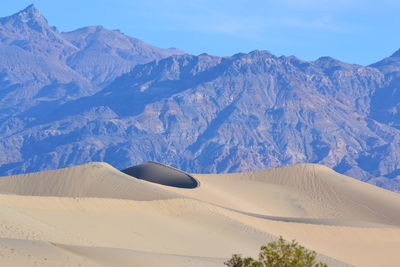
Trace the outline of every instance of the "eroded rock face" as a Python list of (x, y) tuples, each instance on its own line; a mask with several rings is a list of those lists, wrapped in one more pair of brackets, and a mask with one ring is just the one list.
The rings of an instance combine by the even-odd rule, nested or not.
[[(400, 70), (398, 53), (369, 67), (349, 64), (327, 57), (312, 61), (304, 61), (294, 57), (277, 57), (265, 51), (255, 51), (248, 54), (238, 54), (231, 57), (176, 55), (136, 66), (129, 72), (115, 79), (113, 75), (100, 68), (88, 74), (84, 65), (96, 66), (93, 54), (101, 50), (98, 41), (111, 42), (112, 38), (101, 27), (86, 28), (67, 34), (57, 34), (72, 46), (63, 66), (77, 69), (73, 72), (95, 88), (93, 92), (78, 93), (72, 98), (52, 87), (45, 88), (39, 101), (36, 96), (22, 94), (19, 87), (3, 81), (6, 86), (0, 90), (0, 103), (8, 103), (9, 94), (13, 94), (26, 103), (27, 108), (13, 112), (15, 104), (0, 104), (1, 109), (9, 113), (0, 120), (0, 166), (1, 175), (58, 168), (90, 161), (105, 161), (121, 169), (147, 161), (159, 161), (186, 171), (203, 173), (248, 171), (306, 162), (321, 163), (347, 175), (396, 191), (400, 191), (400, 133), (398, 85)], [(111, 55), (106, 55), (99, 62), (131, 50), (122, 45), (125, 39), (121, 37), (111, 44)], [(78, 92), (82, 87), (74, 84), (69, 87), (63, 86), (65, 92)], [(51, 76), (43, 71), (44, 79)], [(83, 48), (92, 50), (83, 53)], [(97, 41), (89, 41), (98, 36)]]
[(175, 54), (184, 53), (175, 49), (163, 49), (151, 46), (137, 39), (129, 37), (117, 31), (112, 31), (99, 27), (87, 27), (72, 32), (64, 33), (58, 32), (56, 28), (49, 25), (46, 19), (33, 5), (9, 17), (0, 18), (0, 120), (37, 106), (55, 105), (95, 93), (112, 81), (118, 76), (131, 70), (135, 65), (145, 63)]

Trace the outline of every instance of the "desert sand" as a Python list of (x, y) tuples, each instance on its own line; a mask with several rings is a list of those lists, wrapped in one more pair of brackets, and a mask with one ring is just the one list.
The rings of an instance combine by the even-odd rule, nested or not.
[[(295, 239), (308, 248), (316, 251), (320, 259), (332, 266), (398, 266), (400, 262), (400, 195), (339, 174), (321, 165), (305, 164), (282, 168), (248, 173), (224, 174), (194, 174), (190, 175), (153, 163), (149, 163), (126, 174), (105, 163), (90, 163), (52, 171), (4, 177), (0, 177), (0, 266), (224, 266), (223, 262), (235, 252), (248, 256), (256, 256), (260, 246), (275, 239), (280, 235), (289, 240)], [(180, 175), (174, 176), (174, 170)]]

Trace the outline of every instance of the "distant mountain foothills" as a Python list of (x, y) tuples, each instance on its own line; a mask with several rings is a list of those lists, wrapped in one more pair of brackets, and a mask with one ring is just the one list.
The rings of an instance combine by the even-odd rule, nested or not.
[(176, 49), (160, 49), (120, 33), (99, 27), (88, 27), (62, 34), (50, 25), (33, 5), (16, 14), (0, 20), (0, 176), (59, 168), (91, 161), (105, 161), (120, 169), (148, 161), (157, 161), (194, 173), (217, 173), (249, 171), (301, 163), (320, 163), (339, 172), (400, 193), (400, 50), (389, 57), (370, 66), (348, 64), (329, 57), (322, 57), (315, 61), (305, 61), (292, 56), (277, 57), (266, 51), (256, 51), (246, 54), (237, 54), (230, 57), (218, 57), (205, 54), (197, 56), (186, 54)]

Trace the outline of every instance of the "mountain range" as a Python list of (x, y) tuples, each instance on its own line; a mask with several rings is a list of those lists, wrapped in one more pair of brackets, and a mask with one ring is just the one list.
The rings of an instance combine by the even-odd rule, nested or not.
[(305, 61), (293, 56), (276, 56), (266, 51), (256, 51), (225, 57), (219, 57), (206, 54), (191, 55), (174, 48), (161, 49), (127, 36), (116, 30), (112, 31), (99, 26), (82, 28), (71, 32), (63, 33), (52, 27), (33, 5), (16, 14), (0, 19), (0, 175), (20, 174), (75, 165), (91, 161), (105, 161), (121, 169), (147, 161), (159, 161), (190, 172), (209, 173), (241, 172), (300, 163), (320, 163), (339, 172), (400, 193), (400, 50), (389, 57), (369, 66), (349, 64), (329, 57), (322, 57), (314, 61)]

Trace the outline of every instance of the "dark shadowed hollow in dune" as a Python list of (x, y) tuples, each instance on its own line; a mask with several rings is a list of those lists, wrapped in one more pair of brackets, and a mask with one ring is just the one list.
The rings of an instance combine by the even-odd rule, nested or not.
[(151, 182), (169, 186), (177, 187), (182, 188), (194, 188), (199, 185), (198, 181), (189, 174), (180, 170), (155, 162), (149, 162), (142, 164), (138, 165), (122, 170), (124, 173), (139, 179), (145, 180)]

